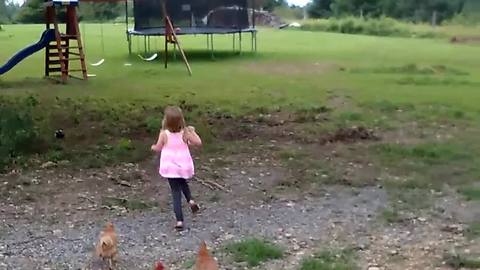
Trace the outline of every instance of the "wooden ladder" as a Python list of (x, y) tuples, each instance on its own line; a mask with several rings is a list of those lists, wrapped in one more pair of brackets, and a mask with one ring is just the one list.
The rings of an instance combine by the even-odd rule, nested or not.
[(165, 24), (165, 47), (164, 64), (166, 69), (168, 66), (168, 44), (174, 44), (179, 50), (188, 72), (190, 76), (192, 76), (192, 72), (191, 68), (184, 51), (180, 43), (176, 34), (175, 29), (171, 20), (167, 12), (166, 6), (164, 1), (162, 1), (162, 10), (164, 18)]
[[(66, 83), (69, 77), (86, 80), (88, 79), (87, 71), (80, 32), (76, 12), (76, 8), (72, 6), (67, 6), (66, 25), (66, 33), (62, 35), (56, 17), (55, 6), (49, 7), (49, 8), (52, 13), (50, 17), (54, 26), (55, 34), (55, 40), (50, 43), (47, 47), (46, 53), (45, 74), (48, 78), (60, 77), (61, 83)], [(80, 64), (72, 68), (74, 62), (75, 62)], [(76, 73), (80, 73), (80, 75), (73, 75)]]

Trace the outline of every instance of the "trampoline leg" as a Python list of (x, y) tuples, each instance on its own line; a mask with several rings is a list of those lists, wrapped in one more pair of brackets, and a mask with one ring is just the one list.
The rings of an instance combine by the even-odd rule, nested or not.
[(254, 50), (256, 54), (257, 51), (257, 32), (254, 32)]
[(253, 53), (254, 49), (254, 34), (255, 33), (251, 32), (251, 50)]
[(132, 53), (132, 45), (131, 36), (129, 33), (127, 36), (128, 47), (129, 55), (133, 54)]
[(177, 46), (175, 42), (173, 45), (174, 48), (173, 53), (173, 61), (176, 61), (176, 52)]
[(242, 52), (242, 34), (243, 33), (239, 32), (239, 54), (243, 53)]
[(139, 54), (140, 52), (140, 40), (139, 42), (140, 37), (138, 35), (136, 38), (136, 53)]
[(210, 50), (209, 38), (209, 34), (206, 35), (207, 39), (207, 50)]
[(165, 49), (164, 56), (164, 66), (166, 70), (168, 66), (168, 46), (167, 35), (165, 35), (164, 44), (164, 51)]
[(144, 52), (146, 56), (147, 53), (147, 36), (144, 36)]
[(235, 33), (233, 33), (233, 51), (235, 54), (235, 48), (236, 50), (235, 45), (236, 42), (235, 37)]
[(210, 34), (210, 37), (211, 41), (210, 39), (211, 47), (211, 58), (214, 59), (214, 48), (213, 41), (214, 43), (213, 34)]
[(151, 51), (151, 40), (149, 35), (148, 38), (148, 47), (147, 47), (149, 54)]

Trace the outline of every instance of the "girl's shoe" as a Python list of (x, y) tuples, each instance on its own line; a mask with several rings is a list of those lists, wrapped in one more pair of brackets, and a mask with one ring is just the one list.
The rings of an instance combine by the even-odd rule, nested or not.
[(184, 229), (184, 227), (183, 222), (177, 222), (177, 224), (175, 226), (175, 230), (179, 231), (183, 231)]
[(192, 213), (194, 214), (198, 213), (199, 209), (200, 210), (199, 206), (195, 203), (191, 203), (190, 206)]

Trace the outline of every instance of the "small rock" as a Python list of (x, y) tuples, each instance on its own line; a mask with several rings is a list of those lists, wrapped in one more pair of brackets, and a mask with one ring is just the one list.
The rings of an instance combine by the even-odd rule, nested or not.
[(62, 160), (58, 162), (58, 165), (62, 166), (66, 166), (70, 164), (70, 161), (68, 160)]
[(448, 225), (443, 228), (443, 231), (448, 232), (459, 234), (463, 233), (464, 231), (464, 229), (462, 225), (458, 224), (451, 224), (453, 225)]
[(51, 161), (50, 161), (43, 163), (41, 166), (42, 169), (45, 169), (55, 167), (57, 164)]
[(390, 255), (395, 256), (393, 255), (398, 255), (399, 252), (396, 250), (392, 250), (388, 253), (390, 253)]
[(123, 180), (118, 183), (122, 186), (131, 187), (133, 186), (128, 182), (124, 180)]

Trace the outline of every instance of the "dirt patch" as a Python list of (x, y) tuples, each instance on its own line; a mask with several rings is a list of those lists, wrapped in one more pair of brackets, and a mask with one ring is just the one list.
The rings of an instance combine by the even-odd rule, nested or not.
[(455, 36), (450, 39), (450, 43), (457, 44), (480, 44), (480, 36), (471, 36), (467, 37)]
[(338, 129), (335, 133), (327, 136), (320, 141), (323, 143), (333, 143), (337, 142), (352, 143), (358, 141), (373, 140), (375, 141), (381, 139), (376, 135), (375, 135), (373, 131), (368, 129), (364, 127), (353, 127), (351, 128), (342, 128)]
[(303, 63), (281, 62), (265, 62), (261, 63), (251, 63), (244, 66), (244, 69), (252, 72), (261, 74), (288, 75), (314, 74), (319, 74), (342, 69), (339, 66), (331, 63), (314, 62), (312, 63)]

